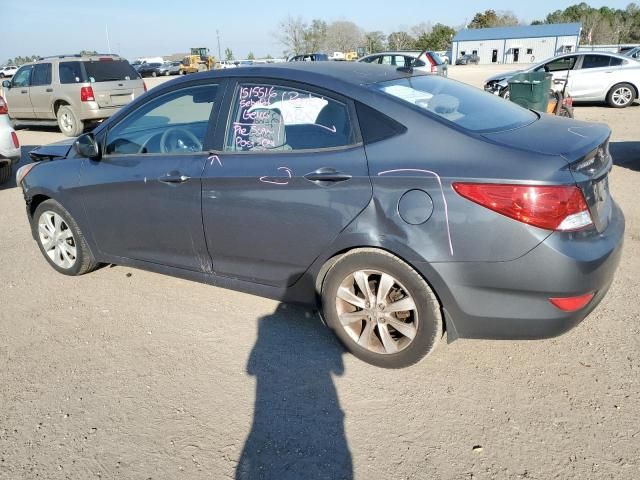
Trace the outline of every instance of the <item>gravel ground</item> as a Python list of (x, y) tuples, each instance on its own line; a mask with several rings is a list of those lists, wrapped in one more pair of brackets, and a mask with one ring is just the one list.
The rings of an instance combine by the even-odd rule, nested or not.
[[(617, 164), (611, 175), (611, 190), (628, 218), (623, 260), (608, 296), (583, 324), (559, 338), (535, 342), (457, 341), (447, 346), (444, 341), (427, 361), (406, 370), (388, 371), (372, 367), (347, 354), (310, 311), (264, 299), (124, 267), (106, 267), (84, 277), (70, 278), (55, 273), (45, 262), (31, 238), (20, 191), (12, 184), (0, 187), (0, 473), (1, 479), (211, 479), (518, 479), (640, 479), (640, 325), (640, 212), (636, 198), (640, 179), (640, 104), (621, 111), (599, 106), (578, 106), (576, 118), (606, 122), (613, 128), (613, 150)], [(450, 76), (477, 85), (497, 67), (451, 67)], [(22, 144), (42, 144), (62, 138), (54, 129), (20, 130)]]

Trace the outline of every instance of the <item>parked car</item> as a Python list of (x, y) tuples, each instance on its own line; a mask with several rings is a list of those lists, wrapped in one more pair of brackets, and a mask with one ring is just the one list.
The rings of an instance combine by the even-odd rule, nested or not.
[(467, 85), (434, 75), (363, 63), (300, 63), (211, 71), (166, 82), (129, 105), (94, 130), (73, 141), (38, 148), (30, 153), (36, 161), (17, 171), (33, 235), (46, 261), (61, 274), (82, 275), (105, 263), (135, 266), (289, 302), (321, 307), (325, 321), (351, 352), (366, 362), (396, 369), (415, 363), (431, 351), (447, 329), (448, 338), (538, 338), (559, 335), (584, 319), (605, 296), (620, 260), (625, 217), (609, 193), (608, 173), (613, 166), (608, 144), (611, 132), (607, 126), (534, 113)]
[(155, 63), (144, 63), (139, 66), (137, 70), (141, 77), (155, 77), (163, 75), (168, 75), (168, 67), (163, 63)]
[(588, 51), (561, 55), (544, 61), (524, 70), (502, 73), (486, 79), (484, 90), (508, 98), (508, 80), (515, 74), (521, 72), (544, 71), (548, 72), (553, 76), (553, 80), (568, 80), (567, 90), (575, 102), (586, 101), (605, 102), (610, 106), (616, 108), (623, 108), (631, 105), (638, 96), (640, 89), (640, 63), (630, 58), (609, 52), (592, 52)]
[(216, 63), (216, 69), (221, 69), (236, 68), (237, 66), (234, 60), (221, 60)]
[(312, 53), (308, 54), (297, 55), (292, 57), (288, 59), (288, 62), (306, 62), (325, 61), (329, 61), (329, 55), (322, 53)]
[(0, 95), (0, 184), (5, 183), (11, 176), (12, 166), (20, 160), (20, 147), (19, 140), (8, 116), (8, 107), (4, 99)]
[(436, 74), (444, 77), (448, 76), (448, 65), (436, 52), (430, 51), (389, 51), (368, 55), (358, 60), (358, 62), (386, 65), (391, 65), (400, 68), (410, 68), (427, 73)]
[(465, 54), (458, 58), (455, 63), (456, 65), (460, 65), (479, 64), (480, 59), (478, 55), (476, 54)]
[(182, 63), (179, 61), (175, 61), (173, 62), (169, 62), (167, 65), (167, 70), (169, 75), (180, 75), (184, 74), (183, 67)]
[(640, 47), (637, 47), (630, 49), (623, 53), (621, 52), (622, 55), (626, 57), (632, 58), (638, 60), (640, 60)]
[(18, 69), (18, 66), (12, 65), (11, 66), (7, 66), (0, 68), (0, 78), (9, 78), (13, 76)]
[(24, 124), (57, 125), (66, 136), (74, 137), (82, 133), (86, 122), (96, 122), (107, 118), (138, 96), (144, 93), (146, 88), (141, 78), (126, 60), (116, 55), (81, 56), (77, 55), (63, 55), (47, 58), (21, 66), (12, 79), (3, 81), (5, 99), (9, 105), (10, 115), (15, 124)]

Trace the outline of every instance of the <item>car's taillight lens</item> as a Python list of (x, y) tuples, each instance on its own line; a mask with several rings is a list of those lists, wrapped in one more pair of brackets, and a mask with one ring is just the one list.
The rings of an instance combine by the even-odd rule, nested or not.
[(8, 106), (5, 100), (0, 95), (0, 114), (8, 114)]
[(147, 86), (145, 82), (143, 80), (143, 84), (144, 92), (147, 92)]
[(500, 184), (454, 183), (453, 187), (458, 194), (478, 204), (516, 220), (538, 227), (550, 230), (567, 231), (579, 230), (593, 223), (582, 191), (577, 186), (543, 186)]
[(11, 134), (12, 141), (15, 148), (19, 148), (20, 146), (19, 140), (17, 135), (15, 131), (12, 131)]
[(585, 307), (594, 297), (594, 293), (591, 292), (586, 294), (578, 296), (572, 297), (549, 298), (549, 302), (557, 308), (562, 311), (567, 312), (574, 312), (579, 310)]
[(425, 54), (425, 57), (429, 63), (431, 67), (430, 71), (433, 73), (437, 73), (438, 69), (436, 62), (433, 59), (429, 53)]
[(87, 87), (81, 87), (80, 96), (81, 94), (81, 101), (84, 102), (91, 101), (95, 101), (95, 98), (94, 93), (91, 86)]

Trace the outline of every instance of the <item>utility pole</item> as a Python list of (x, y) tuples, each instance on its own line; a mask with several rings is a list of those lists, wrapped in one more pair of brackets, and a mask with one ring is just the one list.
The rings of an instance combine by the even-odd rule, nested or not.
[(217, 37), (218, 53), (218, 61), (222, 60), (221, 50), (220, 37), (219, 30), (216, 30)]

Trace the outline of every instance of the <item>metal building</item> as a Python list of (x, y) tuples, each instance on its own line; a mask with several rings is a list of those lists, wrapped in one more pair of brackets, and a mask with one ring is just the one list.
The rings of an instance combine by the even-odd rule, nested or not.
[(568, 23), (564, 24), (553, 24), (475, 29), (465, 29), (458, 32), (452, 40), (452, 63), (464, 54), (478, 54), (481, 64), (502, 63), (531, 63), (540, 61), (562, 53), (576, 51), (579, 43), (581, 28), (581, 23)]

